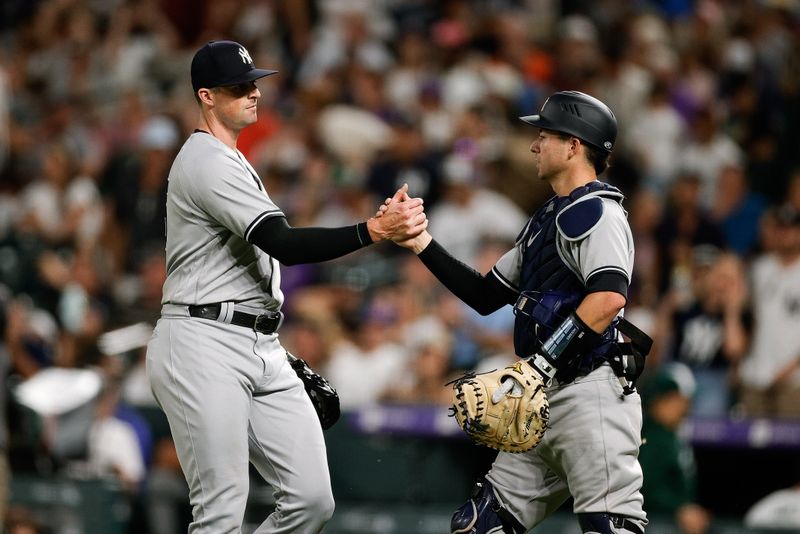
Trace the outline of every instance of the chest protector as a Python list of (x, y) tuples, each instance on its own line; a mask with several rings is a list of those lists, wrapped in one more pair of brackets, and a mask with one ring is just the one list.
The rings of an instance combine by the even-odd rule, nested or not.
[[(525, 310), (515, 306), (516, 315), (514, 333), (515, 352), (523, 358), (536, 353), (542, 344), (579, 304), (587, 293), (582, 280), (560, 256), (558, 248), (559, 232), (573, 238), (588, 235), (599, 220), (602, 210), (602, 198), (609, 198), (621, 202), (623, 195), (617, 188), (604, 183), (595, 181), (576, 189), (568, 197), (553, 197), (536, 212), (518, 238), (523, 257), (519, 288), (521, 296), (520, 300), (526, 299)], [(603, 334), (601, 344), (589, 353), (581, 355), (573, 371), (579, 372), (581, 368), (591, 369), (595, 360), (604, 359), (616, 340), (616, 330), (613, 323)], [(568, 211), (568, 217), (557, 217), (570, 206), (580, 201)], [(560, 372), (562, 381), (568, 378), (569, 371)]]

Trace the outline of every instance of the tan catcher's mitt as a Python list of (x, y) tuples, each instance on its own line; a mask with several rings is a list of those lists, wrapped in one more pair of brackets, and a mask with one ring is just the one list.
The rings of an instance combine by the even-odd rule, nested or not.
[(549, 406), (541, 376), (525, 361), (521, 360), (511, 365), (499, 370), (479, 374), (469, 373), (453, 382), (452, 413), (459, 425), (473, 441), (498, 450), (515, 453), (525, 452), (536, 446), (543, 437), (549, 421)]

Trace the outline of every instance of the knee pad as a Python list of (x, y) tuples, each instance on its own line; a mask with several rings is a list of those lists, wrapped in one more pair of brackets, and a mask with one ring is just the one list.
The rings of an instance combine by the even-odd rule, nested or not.
[(504, 508), (496, 495), (490, 482), (485, 480), (476, 484), (468, 501), (455, 511), (451, 519), (451, 534), (522, 534), (524, 530), (517, 520)]
[(583, 513), (577, 514), (580, 526), (584, 534), (644, 534), (644, 529), (637, 522), (625, 516), (603, 512), (597, 512), (593, 513)]

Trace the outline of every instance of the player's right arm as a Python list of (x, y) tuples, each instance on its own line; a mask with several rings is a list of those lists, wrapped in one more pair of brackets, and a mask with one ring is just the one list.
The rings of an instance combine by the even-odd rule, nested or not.
[[(187, 167), (178, 178), (187, 195), (187, 202), (197, 206), (207, 219), (212, 232), (217, 231), (214, 226), (222, 226), (286, 265), (321, 262), (337, 258), (378, 241), (394, 237), (406, 239), (417, 234), (427, 226), (421, 199), (407, 197), (407, 184), (394, 195), (397, 199), (404, 197), (404, 202), (396, 202), (387, 208), (386, 214), (379, 219), (337, 228), (323, 228), (317, 227), (295, 228), (290, 226), (282, 210), (272, 201), (254, 171), (250, 172), (236, 153), (221, 147), (215, 140), (195, 134), (192, 153), (182, 158), (180, 165)], [(199, 153), (204, 157), (189, 157)]]
[(408, 198), (406, 194), (408, 186), (404, 184), (395, 195), (395, 201), (404, 196), (407, 200), (392, 203), (380, 218), (376, 218), (351, 226), (335, 228), (308, 227), (298, 228), (291, 227), (283, 215), (266, 218), (257, 224), (247, 235), (248, 240), (285, 265), (326, 261), (339, 257), (375, 242), (392, 238), (399, 239), (407, 239), (418, 234), (427, 227), (427, 219), (424, 214), (422, 198)]

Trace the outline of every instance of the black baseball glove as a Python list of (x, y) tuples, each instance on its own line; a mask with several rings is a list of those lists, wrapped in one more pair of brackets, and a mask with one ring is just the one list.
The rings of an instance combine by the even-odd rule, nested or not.
[(306, 391), (318, 415), (323, 431), (334, 425), (338, 420), (340, 416), (340, 404), (338, 395), (336, 391), (325, 378), (313, 371), (307, 363), (302, 359), (298, 358), (287, 352), (287, 358), (291, 366), (303, 383)]

